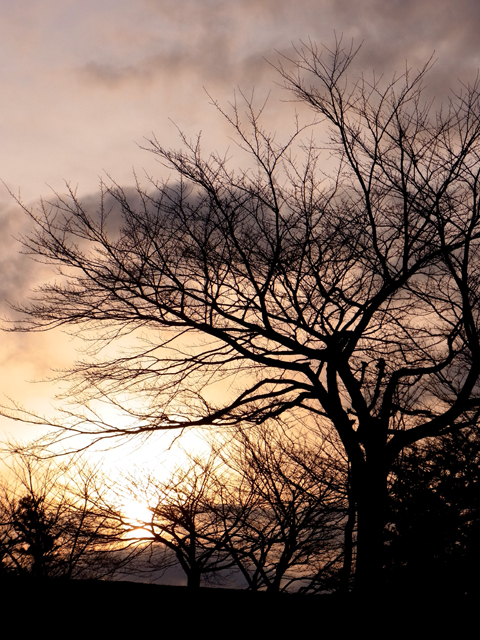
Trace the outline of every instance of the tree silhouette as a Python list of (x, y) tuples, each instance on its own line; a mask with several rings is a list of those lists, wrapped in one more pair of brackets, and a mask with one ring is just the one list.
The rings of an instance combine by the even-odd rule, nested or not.
[[(205, 580), (216, 581), (219, 573), (232, 567), (233, 563), (226, 549), (225, 538), (235, 523), (230, 522), (228, 526), (218, 517), (218, 490), (221, 485), (221, 478), (214, 455), (206, 460), (190, 455), (187, 460), (175, 469), (167, 479), (161, 480), (152, 473), (137, 473), (122, 480), (121, 486), (111, 487), (109, 493), (116, 496), (116, 504), (104, 499), (97, 500), (97, 508), (117, 524), (118, 542), (125, 543), (125, 537), (138, 545), (138, 554), (130, 570), (144, 573), (158, 573), (179, 563), (187, 578), (187, 586), (197, 590)], [(145, 504), (145, 515), (131, 518), (124, 506), (125, 500)]]
[(13, 526), (18, 536), (18, 540), (21, 544), (21, 553), (31, 558), (31, 564), (30, 571), (33, 577), (46, 577), (49, 573), (49, 566), (55, 558), (56, 536), (59, 534), (55, 532), (56, 524), (53, 514), (48, 514), (43, 499), (32, 496), (26, 496), (21, 498), (13, 514)]
[(223, 482), (218, 492), (222, 504), (216, 509), (223, 509), (219, 519), (225, 523), (225, 544), (251, 590), (263, 589), (272, 592), (295, 589), (305, 592), (331, 590), (338, 576), (342, 554), (342, 528), (346, 514), (345, 486), (338, 460), (326, 454), (323, 445), (303, 435), (286, 432), (274, 425), (266, 424), (260, 427), (237, 430), (233, 438), (230, 434), (217, 445), (218, 453), (231, 473), (228, 481)]
[(24, 455), (16, 455), (0, 488), (0, 541), (2, 573), (10, 573), (37, 578), (60, 578), (101, 577), (110, 575), (122, 565), (123, 560), (112, 546), (112, 526), (105, 514), (94, 513), (91, 500), (98, 490), (97, 482), (99, 475), (97, 471), (78, 461), (70, 460), (66, 463), (36, 460)]
[(394, 466), (390, 491), (386, 562), (387, 579), (394, 588), (401, 589), (409, 585), (410, 589), (421, 588), (430, 592), (461, 593), (477, 591), (480, 556), (477, 543), (480, 530), (480, 445), (477, 430), (467, 430), (461, 433), (454, 432), (434, 441), (427, 441), (406, 450)]
[[(74, 382), (70, 393), (85, 410), (69, 409), (61, 434), (90, 433), (95, 438), (144, 436), (162, 429), (259, 424), (279, 415), (313, 416), (338, 434), (349, 460), (358, 518), (356, 582), (359, 591), (380, 589), (389, 468), (402, 450), (415, 442), (476, 423), (479, 404), (480, 345), (478, 340), (480, 115), (479, 84), (465, 85), (438, 111), (422, 100), (422, 84), (429, 65), (389, 81), (347, 77), (355, 52), (339, 45), (331, 52), (310, 44), (297, 51), (297, 59), (280, 62), (277, 69), (290, 95), (313, 110), (321, 143), (309, 138), (300, 126), (283, 143), (261, 126), (262, 111), (248, 100), (222, 112), (250, 163), (246, 169), (233, 172), (225, 156), (203, 157), (199, 139), (177, 151), (166, 150), (154, 137), (148, 149), (176, 176), (171, 182), (151, 182), (148, 191), (138, 185), (135, 199), (117, 185), (103, 186), (97, 215), (90, 214), (73, 191), (34, 212), (25, 207), (37, 229), (24, 241), (24, 250), (36, 259), (55, 265), (63, 276), (39, 289), (34, 300), (19, 310), (27, 314), (16, 330), (28, 331), (67, 327), (101, 348), (125, 337), (139, 338), (128, 352), (80, 362), (65, 376)], [(129, 424), (109, 423), (94, 412), (93, 400), (109, 401), (129, 414)], [(111, 200), (121, 207), (122, 221), (117, 227), (108, 215)], [(229, 392), (214, 384), (229, 381)]]
[[(286, 433), (277, 427), (265, 425), (217, 437), (208, 456), (203, 458), (190, 454), (166, 479), (160, 479), (155, 473), (138, 470), (109, 486), (104, 498), (92, 500), (97, 511), (116, 523), (119, 544), (124, 545), (126, 540), (139, 547), (130, 571), (156, 575), (178, 564), (186, 574), (188, 588), (198, 588), (202, 582), (218, 583), (234, 578), (238, 587), (240, 572), (249, 590), (283, 591), (292, 590), (312, 591), (333, 590), (342, 555), (342, 526), (346, 510), (345, 497), (337, 466), (321, 447), (311, 445), (306, 437)], [(132, 517), (125, 505), (134, 503), (144, 505), (143, 514)]]

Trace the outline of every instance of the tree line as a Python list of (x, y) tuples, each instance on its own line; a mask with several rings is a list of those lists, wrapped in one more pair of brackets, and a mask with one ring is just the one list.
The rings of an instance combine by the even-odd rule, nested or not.
[[(84, 464), (44, 462), (23, 455), (14, 465), (13, 481), (5, 481), (2, 488), (0, 529), (3, 572), (29, 576), (74, 578), (137, 574), (147, 579), (176, 565), (185, 575), (188, 586), (194, 588), (236, 575), (237, 583), (249, 589), (275, 591), (288, 589), (321, 590), (330, 582), (342, 560), (342, 524), (345, 514), (340, 467), (328, 463), (327, 456), (305, 436), (282, 437), (282, 429), (237, 430), (234, 436), (211, 443), (210, 456), (200, 457), (192, 454), (165, 479), (161, 480), (153, 473), (139, 470), (114, 482)], [(131, 502), (144, 505), (141, 515), (128, 513)]]
[[(310, 434), (289, 434), (283, 429), (272, 427), (242, 430), (211, 443), (210, 453), (202, 457), (192, 453), (163, 480), (150, 471), (138, 470), (113, 482), (79, 458), (67, 462), (43, 461), (19, 454), (2, 481), (0, 501), (0, 575), (36, 578), (132, 578), (155, 582), (169, 569), (183, 575), (188, 587), (221, 585), (257, 591), (315, 593), (347, 593), (352, 585), (352, 561), (356, 555), (357, 528), (344, 461), (334, 449), (322, 447)], [(447, 436), (448, 442), (433, 441), (406, 451), (389, 476), (388, 518), (383, 534), (385, 579), (391, 590), (409, 588), (458, 593), (475, 591), (480, 559), (477, 542), (480, 531), (480, 443), (475, 431)], [(133, 516), (126, 505), (134, 502), (144, 508)]]

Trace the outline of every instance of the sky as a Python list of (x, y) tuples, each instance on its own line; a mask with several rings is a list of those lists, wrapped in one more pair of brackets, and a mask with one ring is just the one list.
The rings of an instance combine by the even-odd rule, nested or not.
[[(0, 142), (0, 229), (0, 309), (4, 318), (12, 318), (8, 303), (25, 302), (32, 288), (51, 277), (49, 272), (20, 253), (17, 238), (28, 231), (28, 220), (13, 200), (9, 190), (34, 208), (40, 197), (51, 198), (53, 192), (63, 193), (68, 182), (85, 201), (97, 198), (99, 181), (110, 176), (126, 188), (133, 184), (133, 170), (144, 181), (147, 174), (160, 178), (165, 170), (145, 148), (154, 134), (165, 147), (179, 147), (178, 128), (193, 138), (201, 129), (205, 148), (225, 150), (230, 144), (228, 126), (211, 104), (207, 93), (226, 106), (238, 88), (248, 94), (253, 90), (260, 101), (270, 94), (268, 113), (273, 131), (291, 130), (294, 108), (282, 88), (274, 66), (282, 56), (295, 57), (295, 48), (310, 40), (332, 48), (336, 37), (362, 46), (351, 73), (384, 73), (387, 78), (408, 68), (419, 69), (433, 54), (434, 66), (428, 77), (428, 94), (444, 100), (459, 81), (474, 82), (480, 66), (480, 4), (473, 0), (310, 0), (143, 0), (0, 0)], [(0, 345), (0, 404), (8, 403), (8, 397), (36, 411), (49, 413), (58, 383), (41, 381), (73, 360), (78, 343), (72, 336), (56, 334), (4, 334)], [(0, 429), (6, 436), (27, 439), (38, 433), (30, 427), (1, 418)]]

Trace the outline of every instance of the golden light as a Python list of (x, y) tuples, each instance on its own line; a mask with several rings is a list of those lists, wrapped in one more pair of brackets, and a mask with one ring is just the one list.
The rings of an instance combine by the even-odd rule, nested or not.
[(122, 511), (129, 528), (129, 529), (125, 534), (125, 539), (129, 540), (130, 539), (142, 538), (143, 540), (154, 537), (152, 534), (146, 527), (151, 520), (152, 515), (147, 504), (133, 499), (127, 499), (123, 501), (122, 507)]

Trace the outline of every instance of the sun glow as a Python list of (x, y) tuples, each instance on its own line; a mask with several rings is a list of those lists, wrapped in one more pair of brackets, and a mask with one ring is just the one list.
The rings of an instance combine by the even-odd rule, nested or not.
[(122, 511), (128, 527), (128, 529), (125, 534), (125, 538), (126, 540), (139, 538), (146, 539), (154, 537), (148, 527), (148, 523), (151, 522), (152, 514), (147, 504), (133, 499), (127, 499), (123, 501), (122, 507)]

